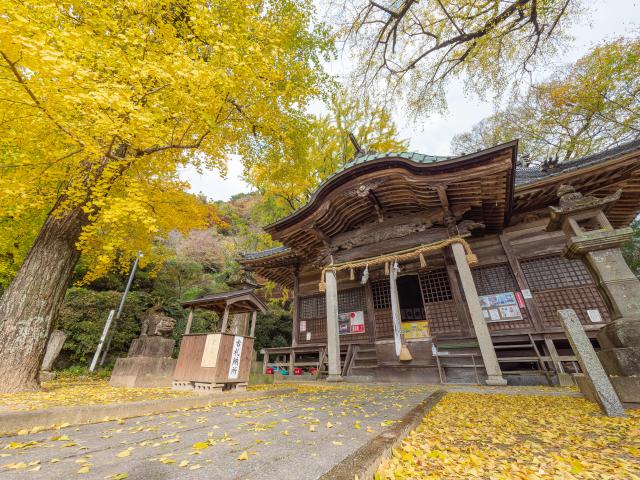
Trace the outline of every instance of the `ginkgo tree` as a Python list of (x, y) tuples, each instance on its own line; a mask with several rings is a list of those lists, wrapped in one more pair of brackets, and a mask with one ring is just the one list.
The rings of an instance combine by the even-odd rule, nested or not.
[[(2, 257), (20, 255), (25, 246), (15, 246), (33, 240), (27, 254), (0, 301), (0, 392), (38, 389), (38, 372), (49, 334), (54, 325), (70, 276), (81, 252), (92, 251), (98, 271), (119, 258), (125, 263), (140, 245), (135, 239), (150, 239), (176, 227), (188, 228), (206, 224), (211, 214), (207, 206), (188, 195), (176, 172), (190, 162), (198, 168), (222, 168), (229, 153), (240, 153), (247, 164), (290, 141), (280, 132), (295, 131), (285, 126), (304, 122), (302, 112), (311, 98), (322, 93), (327, 81), (320, 62), (334, 50), (324, 26), (314, 21), (311, 0), (129, 0), (118, 2), (94, 0), (60, 2), (7, 0), (0, 16), (0, 243)], [(15, 236), (18, 230), (26, 233), (23, 239)]]
[(320, 183), (337, 171), (356, 155), (356, 150), (348, 135), (352, 133), (364, 150), (375, 152), (404, 151), (408, 146), (408, 141), (402, 138), (389, 110), (383, 105), (366, 96), (358, 97), (351, 95), (346, 90), (338, 89), (328, 99), (326, 106), (328, 112), (311, 117), (309, 126), (303, 125), (304, 131), (289, 136), (295, 140), (286, 151), (272, 153), (251, 164), (247, 169), (247, 180), (255, 186), (262, 195), (263, 207), (270, 213), (266, 216), (271, 221), (290, 213), (306, 203)]
[(565, 161), (599, 151), (626, 142), (640, 139), (640, 38), (619, 38), (596, 46), (573, 64), (558, 67), (547, 80), (533, 84), (525, 94), (515, 96), (504, 109), (499, 110), (473, 127), (471, 131), (459, 134), (452, 140), (452, 150), (457, 153), (469, 152), (519, 138), (521, 155), (539, 163), (549, 157), (557, 157), (559, 161)]

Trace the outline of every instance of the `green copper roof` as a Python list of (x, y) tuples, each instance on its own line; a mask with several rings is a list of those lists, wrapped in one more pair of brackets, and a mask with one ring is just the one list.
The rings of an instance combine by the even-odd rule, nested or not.
[(367, 153), (358, 155), (344, 165), (339, 171), (343, 171), (354, 166), (371, 161), (384, 158), (396, 157), (397, 158), (403, 158), (417, 163), (428, 164), (437, 162), (451, 158), (446, 156), (440, 156), (428, 155), (412, 152), (388, 152), (384, 153)]

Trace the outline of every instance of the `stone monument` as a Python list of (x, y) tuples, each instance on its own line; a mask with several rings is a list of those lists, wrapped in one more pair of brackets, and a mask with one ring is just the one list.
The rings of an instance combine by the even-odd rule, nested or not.
[(631, 228), (614, 229), (606, 215), (609, 208), (620, 199), (621, 191), (603, 198), (584, 196), (569, 185), (563, 185), (558, 189), (559, 207), (550, 207), (550, 220), (546, 230), (563, 230), (568, 240), (568, 244), (563, 253), (566, 258), (583, 258), (597, 278), (598, 285), (605, 295), (612, 313), (613, 320), (599, 331), (597, 338), (601, 347), (598, 356), (614, 387), (621, 401), (635, 403), (640, 402), (640, 282), (628, 266), (622, 255), (620, 247), (631, 239), (632, 232)]
[(60, 352), (66, 339), (66, 334), (60, 330), (54, 330), (51, 334), (48, 342), (41, 368), (40, 374), (40, 378), (43, 382), (54, 378), (54, 375), (51, 371), (52, 367)]
[(580, 365), (583, 375), (577, 377), (578, 385), (588, 398), (596, 401), (607, 416), (625, 416), (624, 409), (614, 389), (608, 376), (598, 358), (589, 338), (588, 338), (580, 321), (572, 309), (558, 311), (560, 321)]
[(145, 312), (143, 319), (140, 337), (133, 340), (126, 358), (117, 358), (110, 381), (110, 385), (122, 387), (141, 387), (145, 388), (170, 387), (172, 383), (176, 360), (171, 358), (175, 344), (172, 334), (176, 324), (175, 320), (163, 314), (160, 308), (156, 307)]

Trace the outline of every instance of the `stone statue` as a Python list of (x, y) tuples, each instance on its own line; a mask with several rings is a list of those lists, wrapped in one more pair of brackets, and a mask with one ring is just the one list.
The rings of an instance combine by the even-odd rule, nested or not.
[(166, 338), (171, 338), (176, 324), (176, 320), (162, 313), (161, 307), (155, 307), (145, 312), (142, 322), (140, 337), (150, 336), (160, 336)]
[(577, 207), (586, 206), (599, 201), (598, 198), (591, 196), (585, 196), (576, 190), (572, 185), (562, 184), (558, 189), (557, 194), (559, 201), (559, 206), (563, 209), (569, 209)]

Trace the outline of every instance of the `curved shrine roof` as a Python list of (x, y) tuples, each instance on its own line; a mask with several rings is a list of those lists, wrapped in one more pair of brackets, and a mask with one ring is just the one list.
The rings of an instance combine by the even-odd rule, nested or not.
[[(447, 195), (453, 205), (472, 202), (471, 208), (464, 213), (464, 218), (481, 221), (498, 230), (508, 221), (511, 209), (517, 215), (538, 211), (556, 203), (556, 190), (561, 183), (570, 183), (582, 193), (605, 197), (622, 188), (622, 197), (607, 214), (614, 226), (628, 225), (640, 210), (640, 139), (595, 154), (549, 166), (515, 167), (517, 141), (460, 157), (433, 156), (410, 152), (366, 153), (357, 156), (319, 186), (307, 205), (265, 229), (286, 245), (243, 255), (241, 262), (246, 265), (261, 266), (270, 271), (270, 275), (264, 275), (287, 286), (291, 268), (302, 258), (310, 258), (328, 238), (357, 226), (359, 222), (375, 218), (377, 207), (392, 215), (408, 212), (416, 212), (441, 205), (433, 189), (433, 185), (447, 184)], [(358, 194), (358, 186), (366, 185), (374, 193), (373, 198)]]

